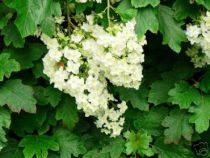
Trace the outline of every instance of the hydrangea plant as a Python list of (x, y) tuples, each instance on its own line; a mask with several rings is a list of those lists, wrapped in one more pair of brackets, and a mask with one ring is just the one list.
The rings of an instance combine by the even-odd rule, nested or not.
[(210, 131), (209, 126), (210, 110), (210, 0), (56, 0), (2, 0), (0, 4), (0, 138), (0, 158), (138, 158), (142, 157), (179, 158), (210, 157)]

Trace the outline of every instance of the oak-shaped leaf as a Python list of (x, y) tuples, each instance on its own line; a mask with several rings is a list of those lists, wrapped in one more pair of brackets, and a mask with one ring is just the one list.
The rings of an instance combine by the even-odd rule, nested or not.
[(114, 91), (118, 93), (120, 97), (120, 99), (124, 100), (128, 102), (130, 101), (130, 102), (133, 107), (134, 108), (145, 111), (148, 111), (149, 109), (149, 104), (147, 100), (147, 98), (149, 91), (149, 87), (147, 85), (143, 84), (142, 84), (138, 90), (125, 88), (121, 87), (116, 87), (115, 86)]
[[(49, 35), (53, 35), (54, 30), (52, 30), (52, 26), (54, 28), (55, 23), (52, 17), (53, 15), (58, 16), (62, 15), (61, 14), (61, 10), (59, 2), (56, 2), (52, 0), (23, 0), (25, 1), (19, 0), (14, 1), (12, 0), (5, 0), (4, 3), (9, 7), (14, 8), (17, 12), (17, 17), (15, 21), (15, 24), (20, 32), (20, 33), (22, 37), (26, 37), (30, 35), (34, 35), (37, 29), (37, 25), (40, 25), (45, 34)], [(49, 19), (51, 19), (51, 21), (49, 24)], [(50, 32), (48, 31), (51, 30)]]
[(195, 103), (196, 105), (191, 107), (190, 110), (193, 114), (190, 118), (189, 120), (190, 122), (195, 124), (195, 128), (198, 133), (201, 133), (208, 130), (209, 126), (210, 114), (210, 96), (206, 96), (202, 95), (199, 100)]
[(65, 125), (63, 126), (66, 126), (70, 129), (72, 129), (76, 124), (79, 120), (79, 117), (77, 111), (77, 106), (74, 99), (71, 96), (65, 95), (61, 102), (60, 103), (57, 107), (56, 112), (56, 120), (62, 120), (63, 124)]
[(153, 8), (149, 6), (147, 7), (138, 9), (138, 12), (136, 18), (136, 25), (135, 30), (139, 38), (142, 38), (148, 30), (152, 32), (153, 33), (157, 33), (159, 28), (159, 22), (156, 14), (156, 10)]
[(7, 142), (5, 129), (8, 129), (9, 128), (11, 123), (11, 119), (10, 112), (7, 110), (1, 107), (0, 108), (0, 150), (3, 146), (4, 148), (5, 143)]
[(158, 5), (160, 2), (160, 0), (131, 0), (132, 5), (136, 8), (147, 7), (145, 6), (150, 5), (154, 7)]
[(195, 102), (200, 99), (200, 94), (198, 90), (184, 81), (179, 81), (181, 82), (176, 83), (174, 88), (170, 90), (168, 94), (169, 94), (170, 97), (169, 97), (168, 101), (174, 104), (178, 104), (181, 109), (186, 109), (190, 107), (193, 102)]
[(138, 116), (140, 117), (135, 117), (137, 118), (133, 120), (135, 129), (140, 130), (146, 131), (148, 134), (156, 136), (160, 136), (162, 134), (163, 130), (163, 128), (161, 124), (163, 120), (168, 114), (168, 109), (163, 107), (153, 107), (147, 112), (143, 112)]
[(33, 96), (33, 89), (29, 86), (23, 84), (21, 80), (17, 79), (13, 80), (9, 80), (0, 86), (0, 106), (8, 105), (9, 108), (14, 112), (18, 112), (18, 113), (22, 110), (27, 111), (25, 112), (35, 113), (36, 111), (36, 101), (34, 97)]
[(22, 151), (18, 146), (18, 142), (16, 140), (10, 139), (7, 143), (7, 145), (1, 150), (0, 154), (0, 158), (24, 158), (23, 152)]
[(2, 31), (2, 35), (4, 35), (4, 42), (6, 46), (8, 46), (12, 44), (14, 47), (18, 48), (22, 48), (24, 46), (25, 40), (21, 37), (20, 33), (15, 24), (8, 24), (8, 25), (4, 27)]
[(24, 48), (15, 49), (11, 48), (5, 49), (4, 48), (3, 53), (7, 53), (10, 54), (11, 58), (15, 59), (20, 65), (21, 70), (23, 70), (31, 68), (34, 66), (34, 63), (32, 62), (36, 61), (41, 58), (43, 54), (47, 51), (45, 46), (43, 44), (37, 43), (26, 43)]
[(186, 36), (184, 30), (182, 30), (181, 25), (177, 23), (173, 17), (174, 12), (173, 11), (172, 9), (166, 6), (160, 5), (158, 9), (158, 13), (159, 25), (160, 32), (162, 33), (163, 37), (163, 44), (168, 44), (171, 49), (178, 53), (181, 51), (181, 42), (186, 41)]
[(24, 147), (23, 153), (25, 157), (26, 158), (34, 158), (32, 157), (36, 156), (36, 158), (47, 158), (48, 154), (48, 150), (57, 151), (59, 150), (59, 146), (57, 142), (53, 139), (55, 138), (45, 135), (36, 136), (34, 135), (28, 135), (21, 140), (19, 144), (19, 147)]
[(205, 8), (210, 9), (210, 1), (208, 0), (195, 0), (198, 4), (203, 5)]
[(198, 6), (195, 4), (191, 4), (190, 1), (184, 0), (185, 1), (181, 0), (176, 0), (173, 5), (173, 9), (175, 13), (174, 14), (176, 19), (178, 20), (182, 20), (188, 17), (196, 18), (197, 17), (200, 15)]
[(4, 77), (4, 76), (8, 78), (9, 78), (12, 72), (16, 72), (20, 70), (20, 64), (14, 59), (10, 59), (10, 55), (5, 53), (1, 53), (3, 54), (0, 54), (0, 81), (3, 81)]
[(158, 158), (192, 158), (193, 156), (192, 151), (185, 147), (181, 145), (171, 144), (165, 144), (163, 138), (158, 138), (160, 139), (157, 139), (155, 143), (153, 148), (154, 152), (158, 154)]
[(136, 17), (137, 13), (137, 9), (133, 8), (131, 4), (130, 0), (122, 0), (122, 1), (118, 6), (116, 9), (116, 13), (119, 14), (122, 20), (123, 21), (125, 22), (131, 20), (135, 17)]
[(192, 133), (193, 135), (193, 130), (192, 126), (189, 122), (190, 115), (184, 111), (180, 111), (177, 107), (170, 112), (169, 116), (168, 116), (163, 120), (162, 125), (167, 128), (164, 132), (165, 138), (164, 142), (168, 144), (171, 143), (173, 143), (178, 144), (182, 136), (186, 139), (186, 140), (191, 141)]
[(152, 148), (150, 148), (150, 144), (152, 141), (152, 137), (146, 133), (142, 131), (140, 133), (140, 131), (137, 133), (132, 132), (134, 131), (127, 131), (124, 135), (124, 136), (127, 140), (126, 145), (125, 143), (126, 149), (126, 153), (127, 155), (134, 154), (132, 155), (138, 154), (143, 157), (145, 155), (149, 157), (153, 155), (154, 154), (152, 150)]
[(83, 141), (82, 141), (80, 137), (76, 135), (65, 129), (58, 129), (55, 133), (54, 138), (55, 136), (55, 138), (59, 144), (60, 148), (60, 157), (63, 158), (71, 158), (72, 156), (77, 157), (80, 155), (85, 153), (86, 152), (86, 148)]

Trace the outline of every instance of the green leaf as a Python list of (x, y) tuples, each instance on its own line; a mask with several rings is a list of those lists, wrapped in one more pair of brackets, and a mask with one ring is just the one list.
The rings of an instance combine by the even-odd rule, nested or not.
[(36, 156), (36, 158), (47, 158), (48, 154), (48, 150), (57, 151), (59, 150), (59, 146), (52, 137), (44, 135), (38, 136), (28, 135), (21, 140), (19, 144), (20, 147), (24, 147), (23, 153), (24, 153), (25, 158), (34, 158), (32, 157)]
[(180, 145), (170, 144), (164, 144), (163, 139), (161, 138), (159, 139), (155, 142), (155, 143), (153, 148), (155, 152), (156, 153), (158, 154), (158, 158), (192, 158), (193, 156), (191, 150), (188, 149)]
[(21, 80), (15, 79), (17, 80), (9, 80), (4, 83), (0, 88), (0, 104), (1, 106), (8, 105), (12, 112), (19, 112), (22, 110), (27, 111), (25, 112), (35, 113), (36, 111), (36, 101), (33, 96), (33, 89), (30, 87), (23, 84), (22, 84)]
[(11, 123), (10, 112), (7, 110), (1, 107), (0, 110), (0, 150), (1, 150), (3, 146), (4, 148), (5, 143), (7, 142), (5, 129), (8, 129), (9, 128)]
[(193, 132), (192, 126), (189, 123), (189, 119), (190, 115), (183, 111), (180, 111), (180, 110), (176, 108), (171, 111), (169, 116), (168, 116), (163, 120), (162, 125), (169, 128), (165, 129), (164, 136), (165, 134), (165, 140), (164, 142), (168, 144), (171, 143), (173, 143), (178, 144), (182, 136), (186, 139), (186, 140), (191, 141), (191, 139)]
[(148, 100), (149, 102), (154, 104), (155, 105), (159, 105), (164, 103), (167, 102), (169, 96), (168, 95), (168, 91), (173, 87), (174, 83), (174, 79), (169, 77), (168, 79), (168, 77), (161, 80), (155, 81), (151, 86), (151, 90), (149, 91)]
[(155, 104), (153, 105), (158, 105), (169, 102), (168, 101), (169, 96), (168, 94), (169, 90), (173, 88), (175, 83), (180, 80), (185, 79), (191, 76), (193, 72), (191, 66), (190, 67), (188, 62), (186, 66), (186, 63), (180, 62), (181, 61), (179, 58), (179, 62), (176, 63), (178, 64), (175, 64), (172, 71), (164, 72), (161, 75), (162, 80), (158, 80), (152, 83), (151, 88), (150, 92), (149, 90), (148, 100), (149, 102)]
[(86, 149), (84, 143), (79, 136), (76, 135), (67, 130), (61, 129), (60, 129), (56, 131), (54, 136), (58, 143), (59, 143), (60, 149), (61, 158), (71, 158), (72, 156), (77, 157), (80, 155), (85, 153), (86, 151)]
[(103, 158), (122, 158), (123, 153), (125, 148), (125, 140), (120, 136), (116, 138), (108, 139), (108, 142), (109, 140), (108, 145), (106, 142), (106, 145), (102, 144), (103, 145), (102, 149), (98, 148), (94, 148), (86, 153), (83, 157), (84, 158), (100, 158), (98, 157)]
[(56, 107), (60, 101), (61, 99), (62, 92), (57, 89), (56, 89), (51, 86), (50, 86), (46, 88), (45, 91), (44, 95), (47, 97), (48, 101), (52, 106), (52, 107)]
[(135, 133), (132, 131), (127, 131), (124, 135), (127, 140), (127, 143), (125, 144), (126, 148), (126, 151), (127, 155), (133, 154), (137, 154), (137, 153), (143, 157), (145, 155), (149, 157), (153, 155), (154, 154), (152, 150), (149, 145), (152, 141), (152, 137), (146, 133), (142, 132)]
[(140, 110), (148, 111), (149, 109), (149, 104), (147, 100), (147, 98), (149, 90), (147, 86), (143, 84), (142, 84), (139, 89), (139, 90), (130, 89), (121, 87), (115, 87), (115, 89), (114, 90), (119, 93), (120, 99), (123, 100), (128, 101), (126, 102), (130, 101), (132, 106), (134, 107), (132, 108), (136, 108)]
[(159, 23), (160, 29), (159, 27), (161, 34), (162, 32), (163, 38), (163, 44), (168, 44), (171, 49), (178, 53), (179, 52), (181, 51), (181, 43), (182, 41), (186, 41), (186, 36), (184, 30), (182, 30), (179, 24), (174, 20), (173, 15), (174, 14), (171, 8), (170, 8), (166, 6), (160, 5), (158, 11), (159, 9), (158, 14)]
[(158, 5), (160, 2), (160, 0), (131, 0), (132, 5), (136, 8), (147, 7), (145, 6), (150, 5), (154, 7)]
[(52, 36), (53, 36), (56, 26), (55, 25), (54, 19), (51, 17), (47, 17), (41, 24), (41, 28), (43, 32), (47, 35), (51, 37)]
[(8, 79), (9, 78), (12, 72), (16, 72), (20, 70), (20, 66), (18, 62), (16, 60), (12, 59), (10, 59), (10, 55), (5, 53), (1, 53), (3, 54), (0, 54), (0, 81), (3, 81), (5, 75)]
[(135, 16), (136, 18), (137, 13), (137, 9), (134, 9), (131, 4), (130, 0), (123, 0), (118, 6), (116, 9), (116, 13), (118, 13), (123, 21), (125, 22), (130, 20), (134, 18)]
[(208, 0), (195, 0), (198, 4), (203, 5), (205, 8), (210, 9), (210, 1)]
[(7, 19), (7, 18), (3, 16), (4, 17), (0, 17), (0, 30), (4, 28), (7, 24), (9, 19)]
[(203, 92), (208, 93), (210, 90), (210, 82), (209, 84), (210, 76), (210, 70), (209, 68), (203, 76), (200, 82), (199, 82), (198, 86)]
[(194, 113), (190, 118), (190, 122), (195, 124), (195, 128), (198, 133), (201, 133), (208, 130), (209, 126), (210, 112), (210, 96), (201, 96), (199, 100), (196, 103), (197, 106), (194, 106), (190, 108), (190, 112)]
[(110, 157), (111, 158), (120, 158), (121, 155), (124, 150), (125, 141), (124, 141), (122, 137), (118, 137), (116, 138), (111, 140), (109, 144), (104, 147), (103, 148), (101, 152), (99, 153), (109, 153)]
[(23, 113), (23, 112), (19, 114), (13, 114), (12, 117), (12, 121), (11, 128), (14, 133), (20, 137), (24, 137), (26, 133), (28, 133), (32, 134), (33, 132), (37, 132), (42, 126), (47, 118), (47, 114), (48, 110), (45, 108), (39, 108), (36, 113), (37, 114)]
[(78, 114), (77, 111), (77, 105), (75, 104), (75, 100), (71, 97), (66, 95), (62, 100), (59, 106), (57, 107), (56, 112), (56, 119), (58, 120), (62, 120), (64, 125), (68, 127), (70, 129), (72, 129), (76, 124), (79, 120)]
[(200, 16), (199, 10), (198, 6), (194, 4), (190, 4), (190, 1), (186, 0), (176, 0), (173, 5), (173, 9), (175, 13), (175, 18), (178, 20), (183, 20), (188, 17), (196, 18), (196, 17)]
[(39, 105), (43, 105), (43, 106), (48, 104), (48, 98), (44, 95), (46, 90), (44, 87), (40, 86), (35, 86), (33, 87), (34, 91), (34, 96), (37, 101), (38, 106)]
[(61, 157), (57, 154), (52, 152), (49, 152), (48, 157), (49, 158), (59, 158)]
[(37, 43), (26, 43), (25, 47), (21, 49), (7, 49), (3, 50), (3, 53), (7, 53), (11, 55), (11, 58), (13, 58), (19, 62), (21, 67), (21, 70), (28, 69), (34, 66), (33, 62), (41, 58), (43, 54), (47, 51), (45, 46), (43, 44)]
[(168, 94), (169, 94), (170, 98), (169, 96), (169, 101), (180, 106), (181, 109), (186, 109), (190, 107), (193, 102), (199, 100), (200, 98), (200, 93), (193, 87), (186, 82), (185, 81), (181, 81), (175, 84), (175, 88), (171, 89)]
[(41, 86), (34, 86), (35, 93), (35, 97), (39, 105), (45, 105), (49, 104), (53, 107), (56, 107), (60, 101), (61, 100), (62, 92), (57, 89), (56, 89), (51, 86), (50, 86), (46, 88), (45, 88)]
[(136, 29), (135, 27), (136, 33), (137, 33), (139, 37), (141, 37), (149, 30), (153, 33), (157, 33), (159, 28), (159, 24), (155, 11), (155, 9), (149, 6), (150, 7), (142, 8), (138, 9), (138, 12), (136, 18)]
[(160, 107), (156, 107), (151, 109), (147, 112), (143, 112), (140, 116), (141, 117), (136, 117), (138, 118), (134, 120), (134, 125), (135, 129), (142, 131), (144, 131), (149, 134), (152, 135), (156, 136), (160, 136), (161, 135), (163, 131), (163, 126), (162, 128), (161, 124), (163, 120), (168, 114), (168, 110), (166, 108)]
[(93, 150), (91, 150), (86, 153), (83, 157), (84, 158), (99, 158), (97, 157), (104, 158), (110, 158), (109, 154), (107, 153), (99, 153), (101, 152), (96, 149)]
[(88, 7), (92, 7), (93, 6), (93, 2), (91, 1), (84, 3), (76, 3), (75, 5), (76, 13), (79, 14), (84, 12)]
[(10, 24), (6, 26), (5, 26), (2, 31), (2, 35), (4, 35), (4, 42), (6, 46), (8, 46), (12, 44), (14, 47), (18, 48), (22, 48), (24, 46), (25, 40), (21, 37), (20, 33), (17, 28), (14, 24)]
[(38, 63), (37, 61), (32, 69), (33, 73), (36, 78), (37, 79), (41, 77), (47, 80), (47, 77), (43, 72), (44, 67), (43, 69), (43, 63), (38, 61)]
[(19, 147), (18, 149), (18, 142), (14, 140), (10, 140), (7, 145), (7, 146), (3, 148), (3, 149), (0, 153), (0, 158), (24, 158), (24, 156), (22, 152), (22, 149), (21, 151)]
[(110, 158), (110, 157), (109, 153), (105, 152), (106, 153), (101, 152), (98, 150), (94, 149), (94, 150), (89, 151), (82, 157), (85, 158)]
[[(55, 10), (53, 9), (58, 10), (58, 5), (59, 3), (52, 0), (24, 0), (26, 1), (18, 0), (15, 1), (11, 0), (5, 0), (4, 3), (9, 7), (16, 9), (17, 13), (17, 17), (15, 21), (15, 23), (20, 32), (22, 37), (26, 37), (27, 36), (32, 35), (36, 32), (37, 28), (37, 25), (41, 25), (42, 30), (45, 31), (46, 23), (44, 26), (44, 30), (43, 27), (43, 23), (45, 20), (46, 19), (55, 15), (59, 16), (61, 12), (62, 11), (56, 12), (52, 11)], [(48, 35), (49, 31), (45, 32), (44, 33)]]

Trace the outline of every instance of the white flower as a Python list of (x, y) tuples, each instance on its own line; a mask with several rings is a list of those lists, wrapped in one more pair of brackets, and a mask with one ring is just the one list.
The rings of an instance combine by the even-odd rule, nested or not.
[(55, 22), (55, 23), (60, 24), (61, 24), (65, 21), (65, 17), (64, 16), (60, 16), (58, 17), (57, 15), (55, 18), (54, 16)]
[(201, 31), (201, 29), (196, 25), (189, 25), (187, 28), (186, 35), (190, 38), (196, 38), (200, 35)]
[(188, 49), (186, 53), (190, 58), (191, 56), (191, 61), (193, 62), (195, 67), (202, 67), (210, 64), (210, 12), (207, 12), (205, 16), (201, 18), (200, 24), (192, 25), (192, 24), (187, 26), (186, 34), (188, 39), (193, 46), (193, 47)]
[[(74, 97), (77, 104), (77, 108), (84, 111), (86, 117), (93, 116), (97, 118), (95, 123), (98, 128), (101, 128), (101, 131), (114, 137), (120, 134), (123, 128), (124, 120), (123, 114), (124, 114), (127, 108), (126, 102), (117, 103), (118, 101), (113, 95), (109, 93), (107, 86), (108, 86), (107, 79), (113, 84), (117, 86), (121, 86), (138, 89), (142, 79), (142, 62), (144, 62), (143, 46), (146, 42), (145, 37), (139, 40), (138, 40), (134, 30), (135, 26), (135, 19), (125, 24), (117, 24), (105, 29), (101, 26), (94, 24), (94, 16), (86, 16), (87, 22), (82, 24), (80, 28), (76, 28), (69, 37), (60, 31), (52, 38), (51, 38), (43, 34), (41, 38), (49, 50), (43, 60), (44, 66), (44, 73), (50, 78), (50, 82), (54, 84), (54, 87)], [(78, 0), (78, 2), (84, 3), (88, 0)], [(116, 102), (116, 107), (109, 107)], [(100, 0), (96, 2), (101, 2)]]
[(69, 72), (71, 72), (75, 74), (79, 74), (79, 72), (80, 64), (78, 63), (76, 63), (72, 61), (68, 61), (67, 64), (66, 70)]
[(57, 50), (59, 48), (59, 44), (56, 38), (51, 38), (44, 34), (41, 35), (41, 40), (46, 44), (48, 49), (50, 50), (51, 49)]
[(78, 62), (81, 56), (81, 53), (77, 50), (71, 49), (67, 47), (66, 46), (63, 50), (64, 57), (68, 59), (69, 60), (71, 60), (75, 62)]
[(49, 55), (51, 58), (52, 59), (58, 62), (60, 61), (62, 56), (63, 56), (63, 53), (60, 51), (56, 49), (50, 49), (48, 53), (49, 53)]
[(71, 41), (77, 43), (79, 43), (83, 38), (83, 36), (79, 34), (74, 35), (73, 33), (71, 36)]

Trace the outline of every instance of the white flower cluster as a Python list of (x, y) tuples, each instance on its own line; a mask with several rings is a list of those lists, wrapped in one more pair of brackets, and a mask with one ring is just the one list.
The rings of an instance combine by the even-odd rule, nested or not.
[(94, 23), (93, 15), (86, 18), (88, 22), (83, 24), (74, 30), (70, 37), (66, 36), (59, 31), (53, 39), (45, 35), (41, 36), (42, 41), (46, 44), (49, 51), (43, 60), (44, 66), (44, 73), (50, 78), (50, 82), (54, 83), (54, 87), (69, 94), (75, 98), (79, 109), (83, 110), (86, 116), (93, 116), (97, 118), (96, 122), (96, 126), (101, 129), (101, 131), (114, 137), (120, 134), (123, 127), (124, 121), (123, 115), (127, 108), (126, 104), (124, 101), (120, 103), (108, 92), (107, 85), (107, 79), (115, 85), (138, 89), (143, 76), (142, 75), (142, 62), (144, 61), (143, 48), (142, 48), (146, 41), (145, 39), (138, 40), (134, 31), (135, 21), (131, 21), (125, 24), (117, 24), (112, 27), (110, 27), (106, 30), (102, 27)]
[(210, 12), (207, 11), (206, 16), (202, 16), (199, 24), (189, 25), (187, 27), (186, 34), (188, 39), (193, 46), (193, 48), (188, 49), (187, 54), (187, 55), (191, 57), (192, 62), (194, 63), (195, 67), (202, 67), (210, 64)]

